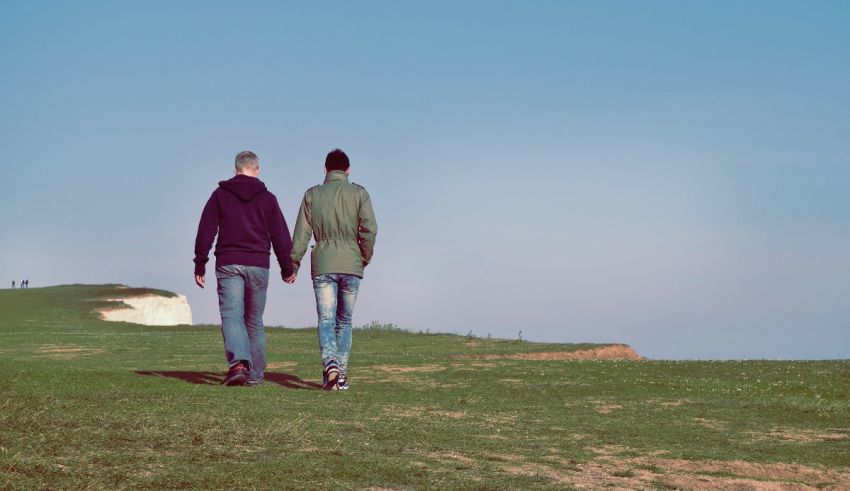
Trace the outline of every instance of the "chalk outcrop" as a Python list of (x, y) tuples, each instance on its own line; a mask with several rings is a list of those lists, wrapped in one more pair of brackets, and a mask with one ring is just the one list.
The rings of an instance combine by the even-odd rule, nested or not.
[(173, 297), (167, 297), (155, 295), (144, 295), (121, 298), (111, 298), (110, 301), (121, 302), (129, 307), (120, 306), (113, 309), (103, 309), (99, 311), (104, 320), (133, 323), (151, 326), (171, 326), (183, 324), (192, 325), (191, 309), (185, 295), (177, 295)]

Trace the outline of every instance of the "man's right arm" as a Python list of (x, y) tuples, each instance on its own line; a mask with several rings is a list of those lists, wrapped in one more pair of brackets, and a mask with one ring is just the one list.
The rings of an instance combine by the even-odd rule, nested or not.
[(209, 259), (208, 255), (218, 231), (219, 223), (219, 210), (214, 191), (203, 210), (197, 232), (195, 244), (195, 275), (202, 277), (205, 275), (205, 266)]
[(309, 189), (305, 194), (299, 209), (298, 217), (296, 223), (293, 233), (293, 241), (291, 257), (295, 272), (296, 274), (300, 268), (301, 260), (306, 252), (310, 240), (312, 236), (312, 230)]

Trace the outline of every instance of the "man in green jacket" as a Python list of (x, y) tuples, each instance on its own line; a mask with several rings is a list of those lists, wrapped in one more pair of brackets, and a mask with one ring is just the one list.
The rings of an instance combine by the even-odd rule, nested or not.
[(312, 235), (316, 239), (311, 255), (311, 271), (318, 315), (318, 337), (323, 366), (323, 385), (326, 390), (348, 389), (348, 361), (352, 340), (352, 314), (364, 268), (371, 262), (377, 229), (377, 225), (368, 192), (361, 186), (348, 181), (350, 166), (348, 155), (336, 148), (327, 155), (325, 163), (326, 176), (323, 184), (308, 189), (302, 201), (294, 231), (291, 258), (296, 271), (284, 280), (293, 284)]

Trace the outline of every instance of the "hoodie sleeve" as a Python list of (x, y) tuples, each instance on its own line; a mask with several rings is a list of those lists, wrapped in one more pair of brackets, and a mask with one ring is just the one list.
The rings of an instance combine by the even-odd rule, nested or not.
[(292, 241), (288, 227), (276, 197), (272, 197), (273, 208), (270, 214), (267, 215), (267, 224), (273, 249), (281, 269), (282, 278), (287, 278), (295, 271), (290, 254), (292, 249)]
[(195, 243), (195, 275), (205, 276), (205, 266), (209, 259), (208, 255), (218, 231), (219, 225), (219, 210), (215, 192), (214, 191), (207, 202), (203, 210), (198, 228)]

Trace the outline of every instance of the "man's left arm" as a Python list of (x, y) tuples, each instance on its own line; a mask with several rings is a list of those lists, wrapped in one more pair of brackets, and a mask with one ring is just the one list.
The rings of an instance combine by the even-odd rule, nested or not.
[(272, 245), (274, 251), (281, 269), (281, 275), (284, 280), (292, 275), (295, 271), (291, 257), (292, 241), (288, 227), (276, 197), (273, 197), (273, 208), (271, 212), (267, 217), (267, 225)]
[(291, 254), (291, 258), (294, 269), (294, 273), (289, 278), (293, 283), (300, 267), (302, 258), (305, 254), (312, 235), (310, 196), (310, 189), (305, 194), (300, 206), (299, 212), (293, 234), (293, 244)]
[(369, 194), (365, 189), (362, 189), (362, 195), (360, 205), (358, 212), (358, 242), (364, 267), (370, 263), (373, 255), (374, 247), (378, 226), (376, 221)]

